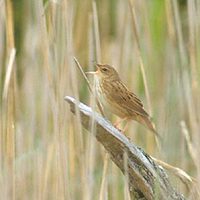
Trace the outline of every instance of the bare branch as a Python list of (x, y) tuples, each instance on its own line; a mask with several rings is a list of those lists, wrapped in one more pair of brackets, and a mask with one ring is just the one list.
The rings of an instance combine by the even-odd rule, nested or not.
[[(90, 132), (90, 121), (92, 117), (96, 124), (96, 131), (95, 136), (98, 141), (102, 144), (109, 154), (113, 162), (119, 167), (122, 172), (128, 176), (129, 183), (129, 189), (132, 199), (141, 199), (154, 200), (152, 199), (173, 200), (178, 199), (180, 200), (185, 199), (183, 195), (177, 192), (173, 187), (169, 181), (168, 176), (162, 167), (155, 163), (149, 155), (135, 145), (123, 134), (117, 129), (108, 121), (95, 112), (89, 107), (76, 101), (73, 97), (66, 96), (65, 99), (70, 105), (72, 113), (75, 113), (75, 106), (77, 106), (81, 114), (82, 125)], [(126, 158), (126, 162), (124, 162), (124, 154), (127, 154)], [(124, 163), (127, 163), (127, 166), (125, 167)]]

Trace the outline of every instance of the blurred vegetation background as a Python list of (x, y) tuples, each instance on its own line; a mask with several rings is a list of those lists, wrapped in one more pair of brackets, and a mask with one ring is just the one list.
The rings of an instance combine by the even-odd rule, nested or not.
[[(91, 133), (86, 132), (81, 126), (80, 116), (75, 117), (70, 113), (68, 104), (64, 100), (64, 95), (70, 95), (91, 106), (95, 109), (94, 100), (90, 94), (83, 78), (77, 69), (73, 59), (74, 55), (78, 59), (85, 71), (95, 70), (94, 62), (107, 63), (114, 66), (119, 72), (122, 79), (130, 89), (136, 93), (144, 103), (145, 107), (151, 114), (158, 130), (163, 138), (162, 150), (159, 154), (152, 134), (135, 122), (130, 123), (127, 134), (135, 144), (141, 147), (148, 153), (164, 161), (181, 168), (200, 181), (200, 159), (199, 155), (200, 135), (199, 115), (200, 110), (200, 0), (142, 0), (138, 1), (109, 0), (42, 0), (33, 1), (21, 0), (0, 0), (0, 6), (0, 104), (0, 193), (2, 199), (113, 199), (117, 200), (128, 199), (125, 179), (120, 171), (110, 160), (105, 167), (106, 158), (104, 150)], [(198, 193), (191, 184), (190, 190), (178, 179), (174, 175), (169, 173), (170, 179), (175, 187), (190, 199), (198, 199)], [(115, 121), (115, 116), (109, 116), (109, 120)]]

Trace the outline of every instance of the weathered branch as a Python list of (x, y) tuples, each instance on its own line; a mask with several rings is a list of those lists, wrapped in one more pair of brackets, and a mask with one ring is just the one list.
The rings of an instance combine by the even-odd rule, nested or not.
[[(72, 112), (75, 113), (75, 105), (80, 112), (82, 125), (90, 132), (90, 122), (92, 117), (96, 124), (96, 139), (102, 144), (109, 154), (114, 163), (119, 167), (122, 172), (128, 174), (129, 185), (129, 189), (132, 199), (145, 199), (149, 200), (158, 199), (166, 200), (185, 199), (183, 195), (178, 193), (173, 187), (169, 181), (168, 176), (162, 167), (157, 164), (153, 161), (149, 155), (135, 145), (123, 134), (117, 129), (108, 121), (95, 112), (89, 107), (77, 101), (72, 97), (66, 96), (65, 100), (69, 102)], [(125, 153), (127, 159), (124, 163), (124, 158), (124, 157)], [(129, 166), (125, 166), (125, 162)], [(124, 172), (126, 168), (128, 171)]]

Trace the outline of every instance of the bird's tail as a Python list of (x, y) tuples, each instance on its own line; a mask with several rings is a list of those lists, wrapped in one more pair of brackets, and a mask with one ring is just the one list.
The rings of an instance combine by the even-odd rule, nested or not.
[(139, 122), (145, 126), (155, 134), (160, 141), (161, 137), (156, 130), (155, 125), (150, 119), (149, 117), (139, 116), (138, 119)]
[(157, 146), (160, 152), (161, 148), (161, 144), (162, 140), (161, 140), (162, 138), (161, 137), (156, 130), (154, 123), (150, 120), (150, 117), (139, 116), (138, 118), (138, 122), (140, 122), (142, 124), (150, 130), (155, 134), (155, 139)]

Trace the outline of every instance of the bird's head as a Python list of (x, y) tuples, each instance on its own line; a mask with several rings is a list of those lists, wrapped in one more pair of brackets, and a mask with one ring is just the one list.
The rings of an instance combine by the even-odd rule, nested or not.
[(119, 76), (116, 70), (111, 66), (107, 64), (97, 64), (96, 67), (97, 67), (97, 71), (93, 72), (86, 72), (89, 74), (94, 74), (99, 78), (105, 79), (118, 80), (119, 78)]

